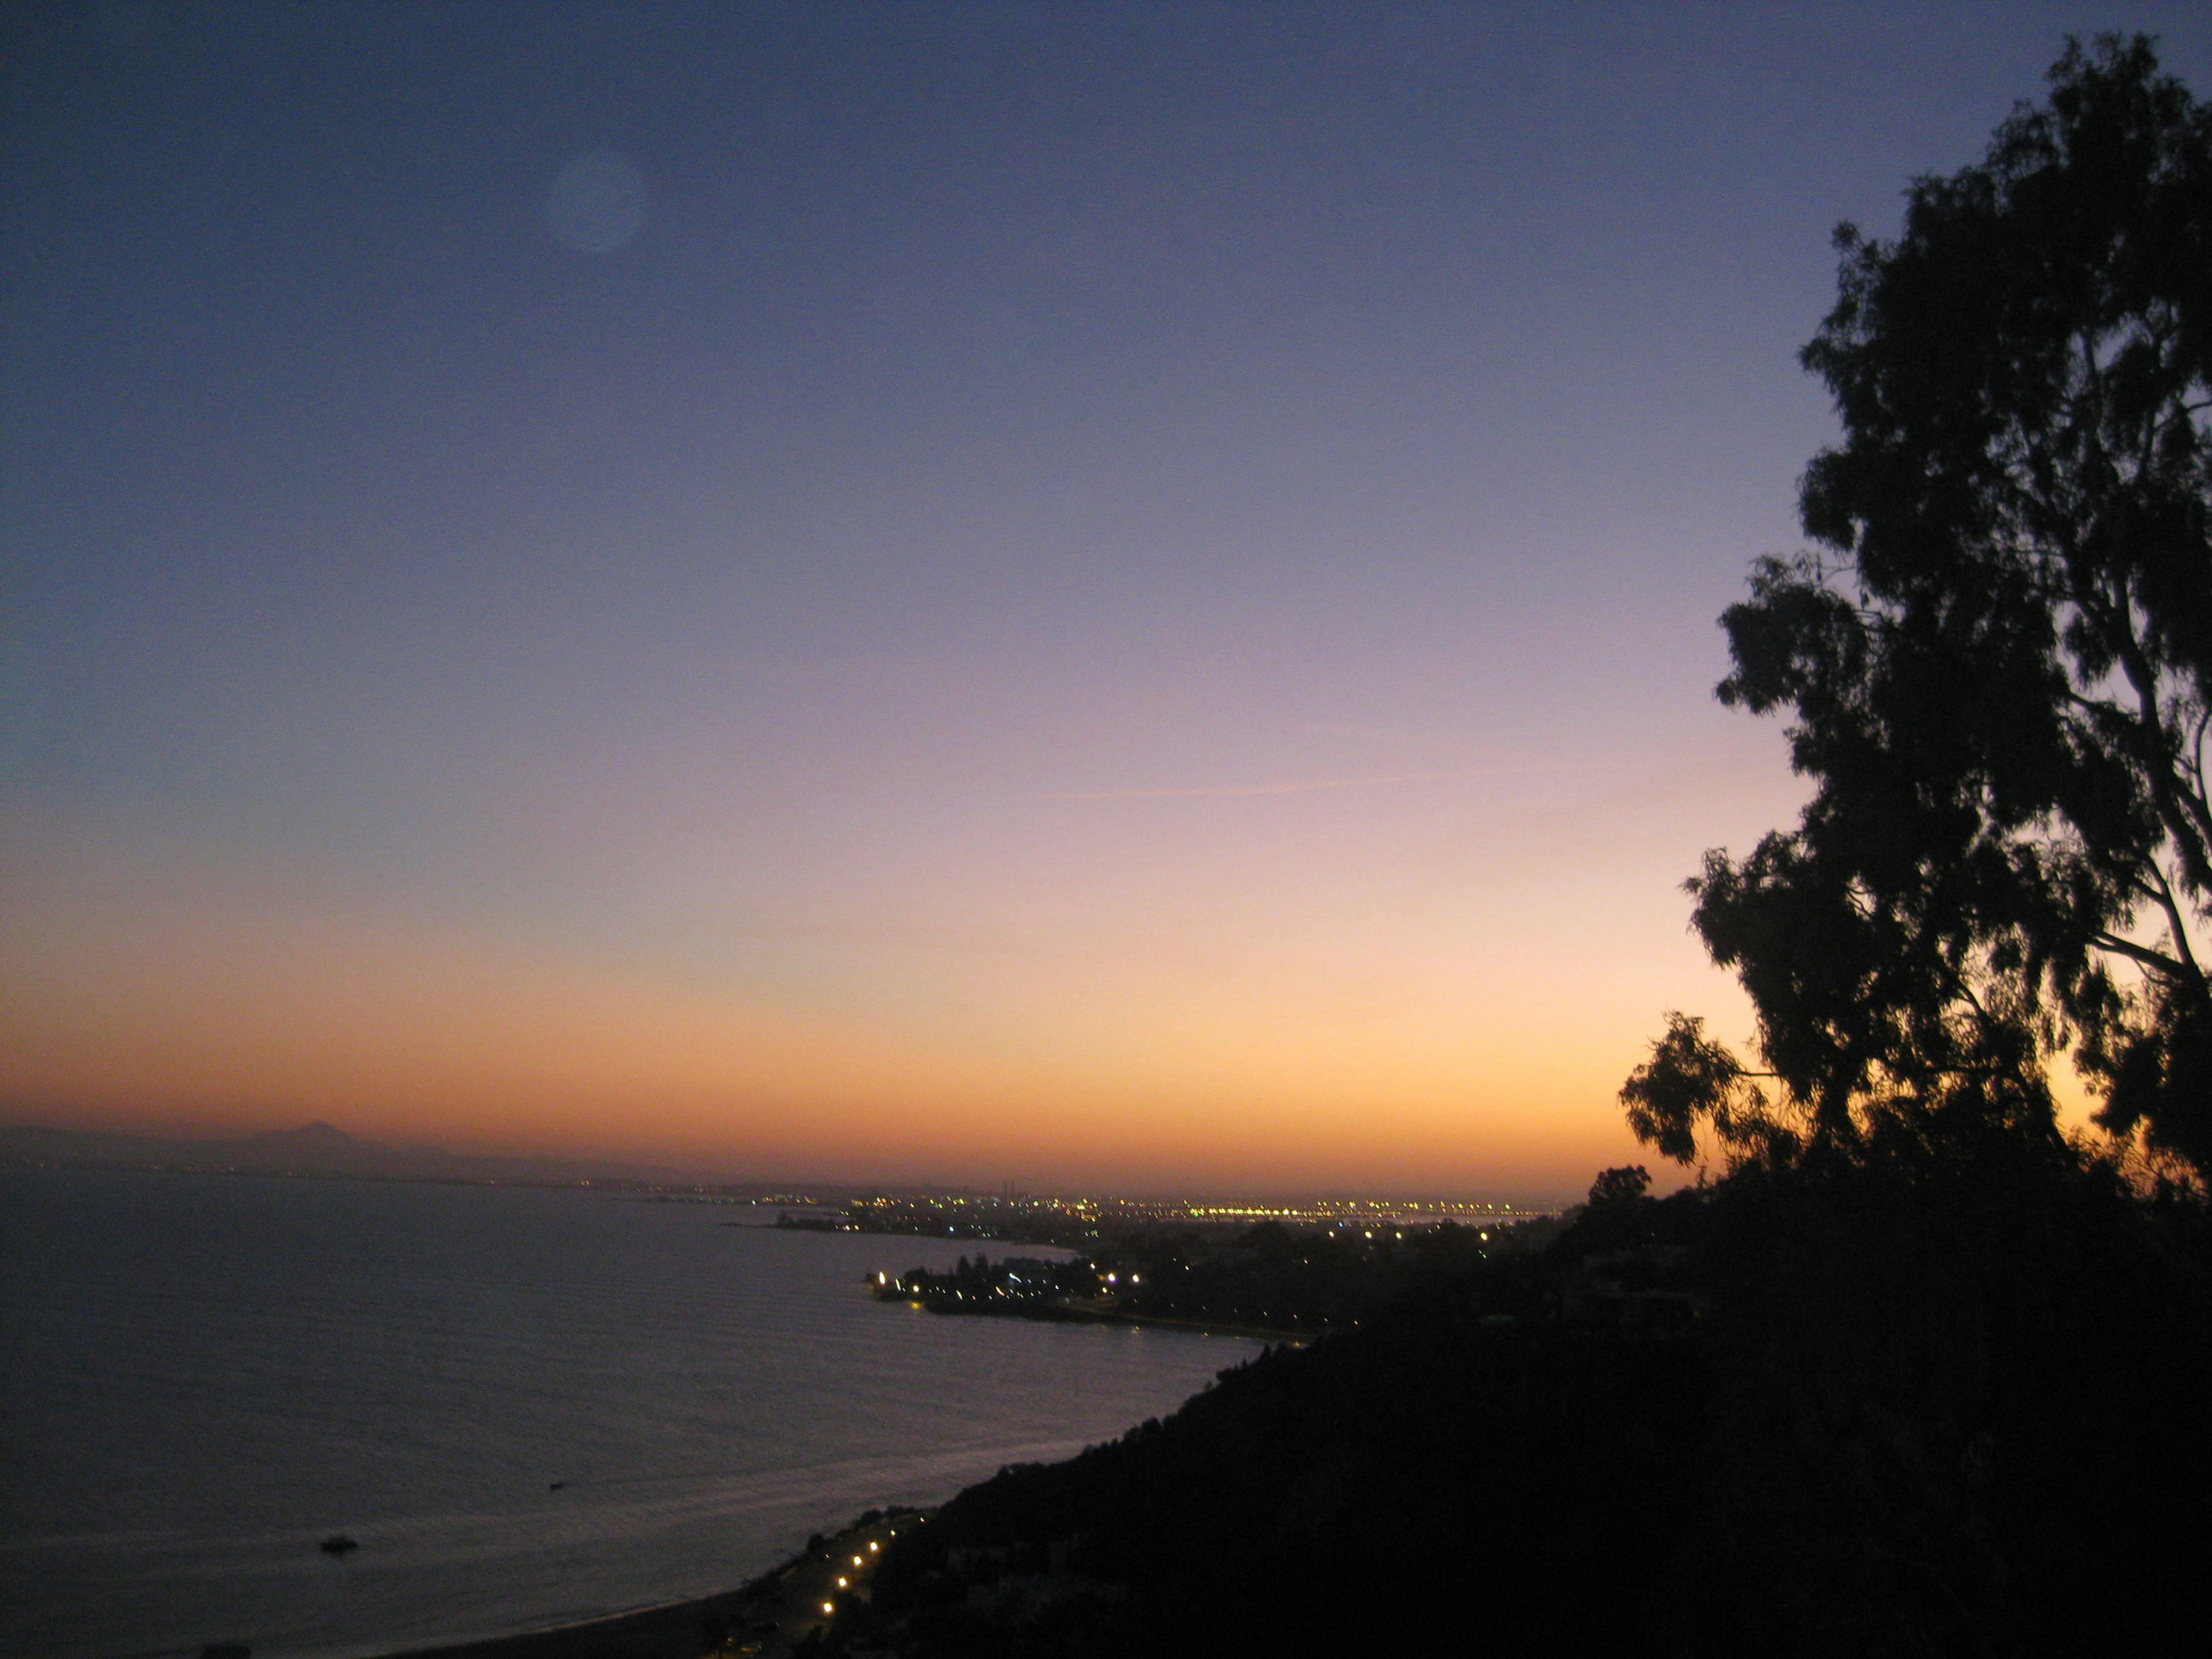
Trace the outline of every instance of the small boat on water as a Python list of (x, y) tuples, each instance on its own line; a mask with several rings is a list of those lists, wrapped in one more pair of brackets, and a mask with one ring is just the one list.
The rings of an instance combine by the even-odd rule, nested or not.
[(335, 1534), (322, 1540), (319, 1547), (323, 1553), (336, 1557), (341, 1557), (358, 1548), (357, 1540), (343, 1534)]

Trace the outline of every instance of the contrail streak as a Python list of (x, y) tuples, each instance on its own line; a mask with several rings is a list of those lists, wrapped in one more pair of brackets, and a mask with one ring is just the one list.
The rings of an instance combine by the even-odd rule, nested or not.
[(1071, 801), (1277, 796), (1426, 781), (1590, 769), (1580, 765), (1529, 765), (1462, 769), (1275, 783), (1061, 792), (1054, 792), (1047, 799)]

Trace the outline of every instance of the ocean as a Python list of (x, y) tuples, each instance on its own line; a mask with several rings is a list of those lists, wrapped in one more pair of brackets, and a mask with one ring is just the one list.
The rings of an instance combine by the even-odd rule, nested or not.
[[(1057, 1459), (1176, 1407), (1254, 1345), (1188, 1334), (933, 1316), (871, 1298), (865, 1273), (949, 1264), (975, 1243), (730, 1225), (732, 1209), (587, 1191), (106, 1171), (0, 1169), (0, 1653), (60, 1659), (197, 1653), (207, 1643), (248, 1642), (257, 1659), (343, 1659), (563, 1622), (729, 1589), (869, 1506), (937, 1501), (1009, 1462)], [(360, 1547), (332, 1558), (318, 1541), (340, 1532)]]

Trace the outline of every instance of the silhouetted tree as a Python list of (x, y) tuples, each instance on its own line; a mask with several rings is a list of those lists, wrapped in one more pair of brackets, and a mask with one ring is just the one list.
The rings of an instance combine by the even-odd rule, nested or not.
[(1735, 969), (1754, 1003), (1762, 1069), (1754, 1073), (1681, 1014), (1622, 1091), (1635, 1131), (1668, 1156), (1688, 1161), (1703, 1124), (1731, 1157), (1791, 1157), (1816, 1147), (1857, 1156), (1888, 1134), (1936, 1141), (1955, 1132), (2055, 1139), (2048, 1066), (2070, 1049), (2112, 1131), (2212, 1173), (2212, 996), (2203, 952), (2212, 917), (2212, 809), (2204, 758), (2212, 679), (2212, 111), (2160, 70), (2149, 40), (2106, 36), (2054, 64), (2046, 105), (2016, 109), (1977, 166), (1912, 183), (1901, 236), (1886, 243), (1838, 228), (1839, 299), (1801, 359), (1834, 393), (1843, 440), (1814, 458), (1802, 483), (1801, 520), (1815, 550), (1756, 565), (1749, 597), (1723, 616), (1735, 667), (1718, 690), (1728, 705), (1787, 715), (1794, 767), (1814, 785), (1800, 821), (1739, 860), (1713, 851), (1692, 882), (1696, 925), (1715, 961)]
[(1588, 1194), (1588, 1205), (1594, 1209), (1631, 1206), (1647, 1195), (1651, 1181), (1648, 1171), (1643, 1165), (1609, 1168), (1600, 1172)]

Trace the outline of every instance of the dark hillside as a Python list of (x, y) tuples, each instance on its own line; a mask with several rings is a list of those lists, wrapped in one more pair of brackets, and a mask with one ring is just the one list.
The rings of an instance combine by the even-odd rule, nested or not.
[[(1152, 1423), (1066, 1465), (1014, 1470), (962, 1496), (911, 1555), (885, 1567), (878, 1597), (882, 1612), (912, 1614), (912, 1653), (1376, 1650), (1376, 1644), (1447, 1632), (1511, 1650), (1556, 1638), (1576, 1648), (1639, 1643), (1663, 1610), (1662, 1559), (1650, 1540), (1679, 1536), (1703, 1502), (1697, 1462), (1707, 1391), (1702, 1352), (1688, 1340), (1628, 1343), (1607, 1334), (1486, 1328), (1455, 1313), (1430, 1309), (1305, 1352), (1279, 1352), (1234, 1371), (1166, 1423)], [(1041, 1555), (1062, 1568), (1061, 1579), (1127, 1588), (1127, 1595), (1091, 1592), (1035, 1634), (1072, 1625), (1066, 1640), (1024, 1641), (1019, 1618), (981, 1619), (951, 1598)], [(1018, 1615), (1019, 1580), (1003, 1610)]]
[(1616, 1182), (1544, 1256), (1480, 1271), (1355, 1332), (1237, 1367), (1179, 1413), (1062, 1465), (1013, 1469), (965, 1493), (884, 1562), (872, 1605), (843, 1612), (829, 1645), (934, 1656), (1170, 1653), (1820, 1654), (2163, 1652), (2196, 1627), (2212, 1446), (2201, 1405), (2212, 1335), (2203, 1218), (2192, 1206), (2142, 1204), (2103, 1172), (1999, 1147), (1984, 1158), (1930, 1156), (1868, 1168), (1754, 1172), (1659, 1203)]
[(2156, 1653), (2191, 1650), (2204, 1625), (2193, 1586), (2212, 1555), (2212, 1431), (2203, 1403), (2212, 1363), (2212, 1256), (2201, 1206), (2139, 1202), (2105, 1170), (1995, 1137), (1972, 1158), (1899, 1157), (1828, 1170), (1749, 1168), (1717, 1188), (1706, 1273), (1714, 1289), (1714, 1550), (1734, 1565), (1730, 1614), (1758, 1646), (1802, 1653), (2099, 1651)]

